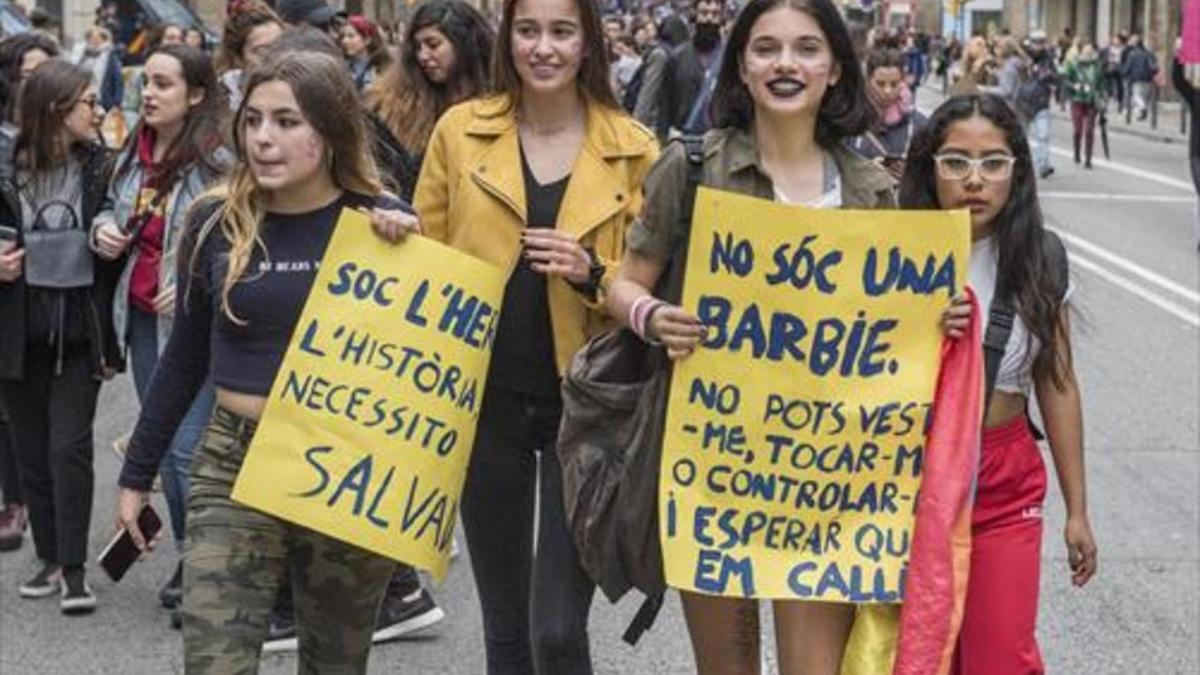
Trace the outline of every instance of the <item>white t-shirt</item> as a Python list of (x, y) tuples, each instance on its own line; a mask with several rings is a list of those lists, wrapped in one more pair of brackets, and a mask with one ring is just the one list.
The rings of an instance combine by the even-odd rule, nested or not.
[(773, 187), (774, 201), (785, 204), (821, 209), (834, 209), (841, 208), (843, 204), (841, 192), (842, 184), (839, 170), (835, 160), (829, 153), (824, 153), (824, 182), (822, 195), (810, 201), (799, 203), (794, 202), (777, 187)]
[[(1033, 385), (1032, 367), (1041, 347), (1041, 343), (1035, 335), (1030, 343), (1028, 330), (1017, 313), (997, 374), (995, 386), (996, 391), (1028, 395)], [(981, 310), (982, 328), (985, 332), (987, 319), (995, 293), (998, 262), (998, 248), (994, 236), (972, 242), (969, 273), (969, 283), (977, 295)], [(1064, 304), (1068, 303), (1074, 291), (1074, 284), (1069, 282), (1063, 300)]]

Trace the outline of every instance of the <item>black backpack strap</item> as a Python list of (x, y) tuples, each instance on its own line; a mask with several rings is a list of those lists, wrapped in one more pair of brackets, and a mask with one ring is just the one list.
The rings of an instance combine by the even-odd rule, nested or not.
[(1015, 314), (1014, 308), (1006, 301), (996, 298), (993, 302), (989, 312), (987, 325), (983, 342), (985, 377), (985, 392), (984, 415), (986, 415), (993, 394), (1000, 365), (1010, 336), (1012, 331)]
[(685, 221), (683, 230), (686, 234), (679, 242), (672, 260), (662, 298), (678, 305), (682, 297), (683, 280), (690, 237), (690, 229), (697, 190), (703, 181), (704, 157), (703, 136), (690, 134), (676, 139), (684, 145), (687, 159), (687, 180), (684, 193), (685, 208), (679, 217)]
[(631, 646), (635, 646), (641, 637), (654, 623), (662, 606), (664, 599), (663, 593), (658, 593), (647, 596), (623, 635), (623, 640)]
[[(1013, 325), (1016, 313), (1015, 308), (1005, 300), (995, 299), (989, 312), (988, 322), (984, 338), (985, 396), (984, 414), (986, 415), (994, 390), (999, 369)], [(1069, 265), (1065, 247), (1059, 237), (1050, 230), (1044, 231), (1043, 250), (1045, 263), (1049, 268), (1055, 281), (1057, 297), (1064, 298), (1069, 286)], [(1027, 410), (1026, 414), (1032, 434), (1036, 440), (1044, 440), (1044, 433), (1033, 422)]]

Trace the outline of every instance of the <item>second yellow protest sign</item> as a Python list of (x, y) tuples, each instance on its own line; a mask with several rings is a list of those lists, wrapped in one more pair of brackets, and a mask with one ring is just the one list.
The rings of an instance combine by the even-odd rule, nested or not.
[(503, 270), (418, 236), (393, 247), (374, 235), (364, 215), (348, 210), (342, 214), (275, 382), (264, 414), (235, 485), (233, 498), (241, 503), (386, 556), (444, 575), (475, 432), (505, 280)]
[(690, 238), (683, 304), (708, 326), (698, 351), (676, 365), (669, 400), (660, 484), (660, 521), (667, 583), (676, 588), (722, 596), (865, 603), (898, 602), (902, 597), (925, 440), (940, 360), (940, 313), (964, 287), (969, 260), (969, 222), (965, 212), (848, 211), (803, 209), (701, 188), (698, 192)]

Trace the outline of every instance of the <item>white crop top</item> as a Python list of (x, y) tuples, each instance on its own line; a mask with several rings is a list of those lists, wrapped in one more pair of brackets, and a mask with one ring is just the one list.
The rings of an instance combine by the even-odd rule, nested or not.
[[(1032, 366), (1041, 347), (1040, 341), (1035, 335), (1031, 344), (1028, 340), (1029, 332), (1019, 314), (1014, 317), (1013, 325), (996, 378), (995, 389), (1003, 392), (1028, 395), (1033, 385)], [(975, 292), (980, 303), (982, 322), (981, 331), (986, 332), (987, 319), (995, 292), (998, 262), (998, 252), (994, 236), (972, 242), (969, 275), (969, 284)], [(1074, 282), (1069, 282), (1063, 300), (1065, 305), (1074, 293)]]

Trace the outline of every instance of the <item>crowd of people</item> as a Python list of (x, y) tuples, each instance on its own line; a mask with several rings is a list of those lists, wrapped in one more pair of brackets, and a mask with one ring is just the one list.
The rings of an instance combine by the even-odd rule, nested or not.
[[(591, 0), (507, 0), (492, 18), (462, 0), (423, 0), (399, 26), (339, 14), (321, 0), (232, 0), (215, 54), (200, 33), (159, 26), (141, 64), (121, 67), (123, 44), (102, 20), (70, 51), (38, 32), (0, 42), (0, 448), (0, 552), (21, 549), (28, 526), (38, 562), (18, 591), (31, 600), (57, 596), (64, 615), (89, 614), (99, 602), (87, 579), (94, 486), (94, 424), (100, 387), (128, 371), (142, 410), (125, 440), (115, 519), (148, 551), (136, 518), (157, 483), (163, 492), (177, 564), (159, 597), (182, 636), (188, 673), (254, 673), (261, 650), (299, 649), (302, 672), (364, 672), (371, 644), (430, 627), (445, 616), (414, 569), (248, 508), (229, 498), (233, 483), (342, 207), (368, 210), (377, 235), (398, 244), (417, 233), (510, 270), (460, 513), (482, 612), (488, 674), (591, 673), (588, 624), (596, 584), (583, 570), (566, 518), (556, 442), (563, 415), (561, 380), (575, 352), (602, 330), (623, 324), (677, 361), (695, 352), (706, 330), (695, 314), (654, 294), (688, 238), (690, 163), (699, 161), (704, 185), (782, 203), (825, 209), (968, 209), (971, 222), (970, 278), (986, 321), (993, 306), (1011, 307), (1013, 323), (984, 416), (969, 581), (955, 672), (1004, 675), (1043, 672), (1035, 634), (1046, 474), (1026, 413), (1035, 395), (1066, 506), (1065, 540), (1073, 583), (1081, 587), (1096, 573), (1097, 549), (1089, 523), (1083, 464), (1082, 405), (1073, 370), (1069, 281), (1040, 215), (1038, 182), (1051, 176), (1048, 111), (1056, 99), (1071, 104), (1076, 162), (1091, 168), (1094, 120), (1112, 100), (1142, 113), (1157, 67), (1135, 35), (1100, 50), (1083, 40), (1052, 46), (1044, 36), (954, 39), (851, 29), (830, 0), (699, 0), (687, 8), (607, 13)], [(681, 593), (698, 673), (756, 673), (761, 660), (756, 602)], [(838, 674), (855, 606), (815, 602), (773, 603), (782, 673)], [(927, 117), (916, 110), (917, 88), (939, 75), (952, 96)], [(949, 339), (963, 336), (971, 306), (960, 296), (937, 318)]]

